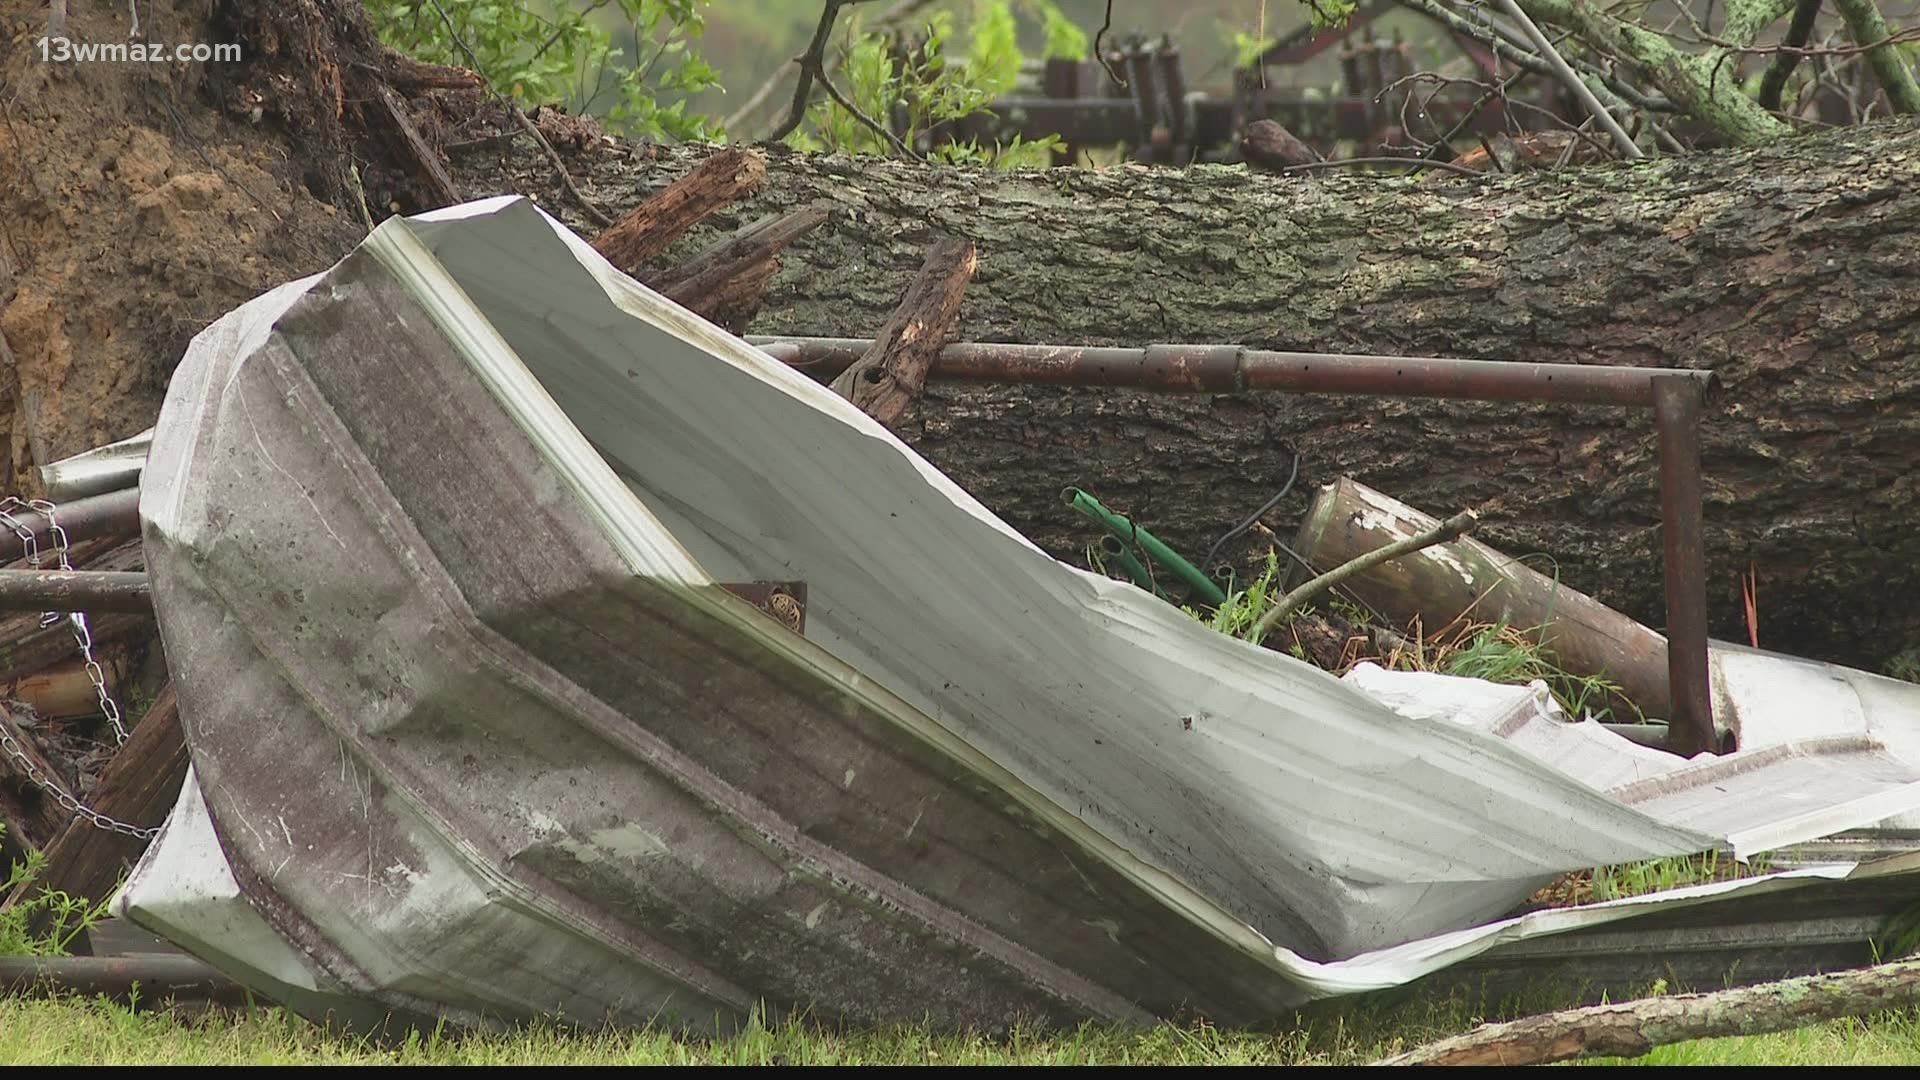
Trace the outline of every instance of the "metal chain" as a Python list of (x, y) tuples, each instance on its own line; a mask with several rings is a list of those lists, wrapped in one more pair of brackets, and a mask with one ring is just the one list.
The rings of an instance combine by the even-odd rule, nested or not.
[[(76, 817), (84, 819), (95, 828), (140, 839), (151, 839), (159, 829), (136, 826), (104, 815), (84, 805), (62, 787), (43, 774), (7, 729), (0, 728), (0, 750), (10, 757), (31, 782)], [(10, 497), (0, 500), (0, 524), (10, 529), (20, 540), (29, 565), (39, 570), (42, 557), (32, 529), (20, 521), (13, 511), (23, 509), (44, 516), (60, 570), (72, 572), (66, 533), (57, 521), (55, 504), (45, 500), (23, 501)], [(91, 637), (83, 614), (76, 612), (67, 614), (88, 676), (115, 736), (116, 746), (124, 746), (129, 737), (120, 712), (107, 687), (102, 667), (93, 655)], [(40, 621), (42, 628), (56, 624), (62, 616), (56, 612), (45, 612)]]
[(43, 775), (23, 749), (7, 730), (0, 728), (0, 747), (17, 765), (34, 785), (53, 798), (73, 815), (84, 819), (95, 828), (141, 839), (150, 839), (158, 833), (159, 829), (141, 827), (117, 820), (83, 805), (63, 788)]
[[(83, 613), (76, 611), (66, 615), (85, 664), (85, 669), (99, 702), (102, 711), (108, 720), (114, 734), (116, 746), (123, 746), (130, 736), (123, 724), (121, 712), (107, 688), (102, 667), (93, 656), (91, 636)], [(73, 568), (68, 557), (68, 544), (64, 529), (57, 523), (55, 505), (47, 500), (31, 500), (26, 505), (45, 516), (50, 534), (54, 540), (60, 570), (70, 572)], [(49, 612), (43, 615), (41, 625), (48, 626), (59, 620), (59, 613)]]

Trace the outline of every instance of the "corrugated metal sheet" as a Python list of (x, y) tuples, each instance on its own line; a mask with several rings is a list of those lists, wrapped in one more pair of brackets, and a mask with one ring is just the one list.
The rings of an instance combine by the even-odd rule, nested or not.
[[(1617, 774), (1545, 756), (1492, 730), (1540, 705), (1538, 696), (1469, 699), (1454, 719), (1415, 719), (1303, 663), (1215, 634), (1143, 592), (1054, 562), (845, 401), (634, 283), (525, 201), (507, 198), (386, 224), (338, 268), (267, 294), (201, 334), (176, 372), (143, 479), (148, 564), (208, 821), (239, 893), (330, 993), (397, 1010), (475, 1021), (558, 1011), (576, 1019), (723, 1026), (759, 1002), (854, 1022), (1001, 1028), (1015, 1021), (1136, 1020), (1189, 1008), (1238, 1024), (1347, 985), (1318, 964), (1485, 921), (1557, 871), (1707, 848), (1728, 838), (1603, 793)], [(122, 899), (128, 913), (193, 948), (210, 933), (168, 890), (169, 836)], [(806, 581), (807, 636), (796, 637), (716, 584), (748, 580)]]

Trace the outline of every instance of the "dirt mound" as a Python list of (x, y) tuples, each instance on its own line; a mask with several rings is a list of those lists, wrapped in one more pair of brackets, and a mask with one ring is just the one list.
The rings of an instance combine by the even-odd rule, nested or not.
[[(341, 25), (363, 28), (357, 7), (296, 0), (268, 5), (238, 5), (210, 0), (141, 5), (141, 39), (166, 45), (240, 43), (240, 62), (61, 62), (42, 58), (48, 7), (37, 0), (0, 0), (0, 30), (9, 44), (0, 72), (0, 378), (0, 493), (36, 492), (36, 465), (135, 432), (152, 422), (171, 370), (193, 334), (222, 313), (274, 284), (323, 269), (351, 247), (365, 229), (344, 190), (350, 160), (358, 160), (377, 219), (391, 209), (414, 209), (376, 145), (368, 150), (348, 94), (359, 57), (341, 58), (334, 31)], [(71, 5), (65, 35), (76, 43), (124, 43), (130, 26), (124, 5)], [(354, 34), (355, 51), (373, 50), (370, 36)]]

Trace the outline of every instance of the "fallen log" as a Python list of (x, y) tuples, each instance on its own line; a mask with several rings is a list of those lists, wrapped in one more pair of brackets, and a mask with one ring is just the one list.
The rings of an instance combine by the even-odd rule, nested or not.
[[(1920, 399), (1904, 392), (1920, 371), (1920, 129), (1897, 121), (1635, 166), (1416, 183), (1379, 176), (1272, 178), (1223, 167), (995, 172), (926, 168), (894, 161), (770, 154), (767, 184), (741, 209), (775, 214), (827, 201), (845, 212), (789, 250), (754, 333), (831, 336), (884, 321), (933, 230), (969, 235), (993, 258), (971, 286), (956, 335), (968, 340), (1140, 345), (1160, 341), (1234, 341), (1256, 348), (1716, 369), (1728, 391), (1703, 428), (1710, 628), (1727, 637), (1743, 625), (1737, 580), (1751, 560), (1766, 581), (1768, 646), (1873, 667), (1920, 634), (1920, 611), (1903, 599), (1920, 587), (1920, 492), (1904, 465), (1920, 450)], [(1199, 551), (1279, 488), (1295, 445), (1304, 451), (1303, 487), (1349, 475), (1419, 505), (1484, 507), (1483, 540), (1510, 551), (1550, 553), (1564, 580), (1642, 622), (1664, 622), (1653, 418), (1604, 409), (1246, 394), (1183, 398), (1090, 389), (934, 385), (899, 434), (1010, 523), (1062, 558), (1078, 558), (1088, 538), (1056, 502), (1063, 486), (1093, 487), (1118, 508), (1150, 516), (1177, 548)], [(611, 154), (576, 163), (602, 197), (659, 187), (703, 158), (702, 151), (667, 150), (640, 170)], [(467, 151), (455, 165), (468, 190), (509, 191), (512, 161)], [(1304, 509), (1304, 494), (1276, 510), (1276, 519)], [(555, 192), (542, 201), (571, 214)]]
[(1568, 1010), (1490, 1025), (1375, 1063), (1383, 1065), (1532, 1065), (1595, 1056), (1637, 1057), (1658, 1046), (1695, 1039), (1785, 1031), (1839, 1018), (1912, 1008), (1920, 999), (1920, 960), (1910, 960), (1834, 974), (1817, 975), (1716, 992), (1661, 997)]
[[(1649, 717), (1670, 717), (1666, 638), (1577, 590), (1473, 538), (1463, 538), (1435, 549), (1428, 558), (1396, 560), (1351, 577), (1344, 584), (1356, 597), (1395, 624), (1418, 622), (1430, 633), (1461, 622), (1504, 623), (1529, 631), (1539, 629), (1543, 655), (1573, 674), (1602, 676), (1621, 687), (1622, 723), (1635, 718), (1623, 708), (1627, 702)], [(1337, 566), (1375, 548), (1432, 528), (1438, 520), (1347, 477), (1317, 492), (1292, 546), (1315, 567)]]
[[(1461, 537), (1473, 528), (1478, 520), (1472, 511), (1464, 511), (1442, 522), (1432, 521), (1416, 531), (1381, 545), (1371, 546), (1340, 560), (1335, 566), (1287, 592), (1256, 622), (1251, 639), (1257, 643), (1277, 624), (1320, 593), (1371, 571), (1376, 571), (1402, 558)], [(1421, 563), (1430, 560), (1407, 560)]]
[[(48, 720), (63, 720), (96, 717), (102, 714), (98, 693), (84, 661), (77, 656), (72, 660), (20, 677), (0, 686), (0, 695), (28, 706), (37, 717)], [(119, 686), (129, 670), (127, 650), (122, 643), (97, 645), (93, 651), (109, 686)]]

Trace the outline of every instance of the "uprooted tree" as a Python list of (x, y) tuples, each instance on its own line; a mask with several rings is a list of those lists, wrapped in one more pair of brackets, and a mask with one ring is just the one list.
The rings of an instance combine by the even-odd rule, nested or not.
[[(1740, 635), (1738, 574), (1758, 570), (1761, 643), (1870, 664), (1911, 645), (1920, 620), (1907, 602), (1920, 562), (1913, 463), (1920, 448), (1920, 132), (1893, 122), (1775, 141), (1750, 149), (1502, 178), (1269, 177), (1224, 167), (995, 174), (875, 160), (773, 154), (761, 192), (681, 242), (693, 251), (746, 221), (824, 204), (831, 218), (789, 248), (752, 331), (867, 336), (882, 327), (937, 236), (973, 239), (979, 258), (956, 335), (962, 339), (1111, 343), (1218, 340), (1268, 348), (1714, 367), (1727, 383), (1723, 408), (1706, 422), (1707, 519), (1714, 629)], [(156, 39), (243, 42), (240, 65), (66, 66), (10, 51), (0, 101), (0, 328), (14, 360), (0, 380), (5, 488), (31, 489), (31, 466), (149, 424), (168, 373), (194, 331), (264, 287), (327, 266), (364, 232), (362, 218), (505, 191), (524, 191), (586, 234), (585, 200), (614, 218), (708, 154), (578, 138), (562, 117), (516, 115), (441, 69), (414, 69), (378, 48), (351, 0), (295, 0), (274, 6), (186, 0), (152, 5)], [(1605, 410), (1246, 395), (1185, 399), (1112, 392), (936, 386), (898, 430), (985, 502), (1058, 555), (1075, 559), (1088, 539), (1057, 500), (1068, 483), (1085, 487), (1182, 547), (1198, 551), (1278, 488), (1297, 449), (1305, 484), (1269, 518), (1282, 532), (1312, 486), (1346, 473), (1439, 514), (1477, 506), (1486, 540), (1515, 553), (1546, 552), (1563, 580), (1657, 623), (1660, 610), (1655, 440), (1648, 419)], [(0, 28), (31, 36), (47, 15), (42, 3), (0, 0)], [(70, 13), (77, 29), (109, 37), (112, 6)]]

